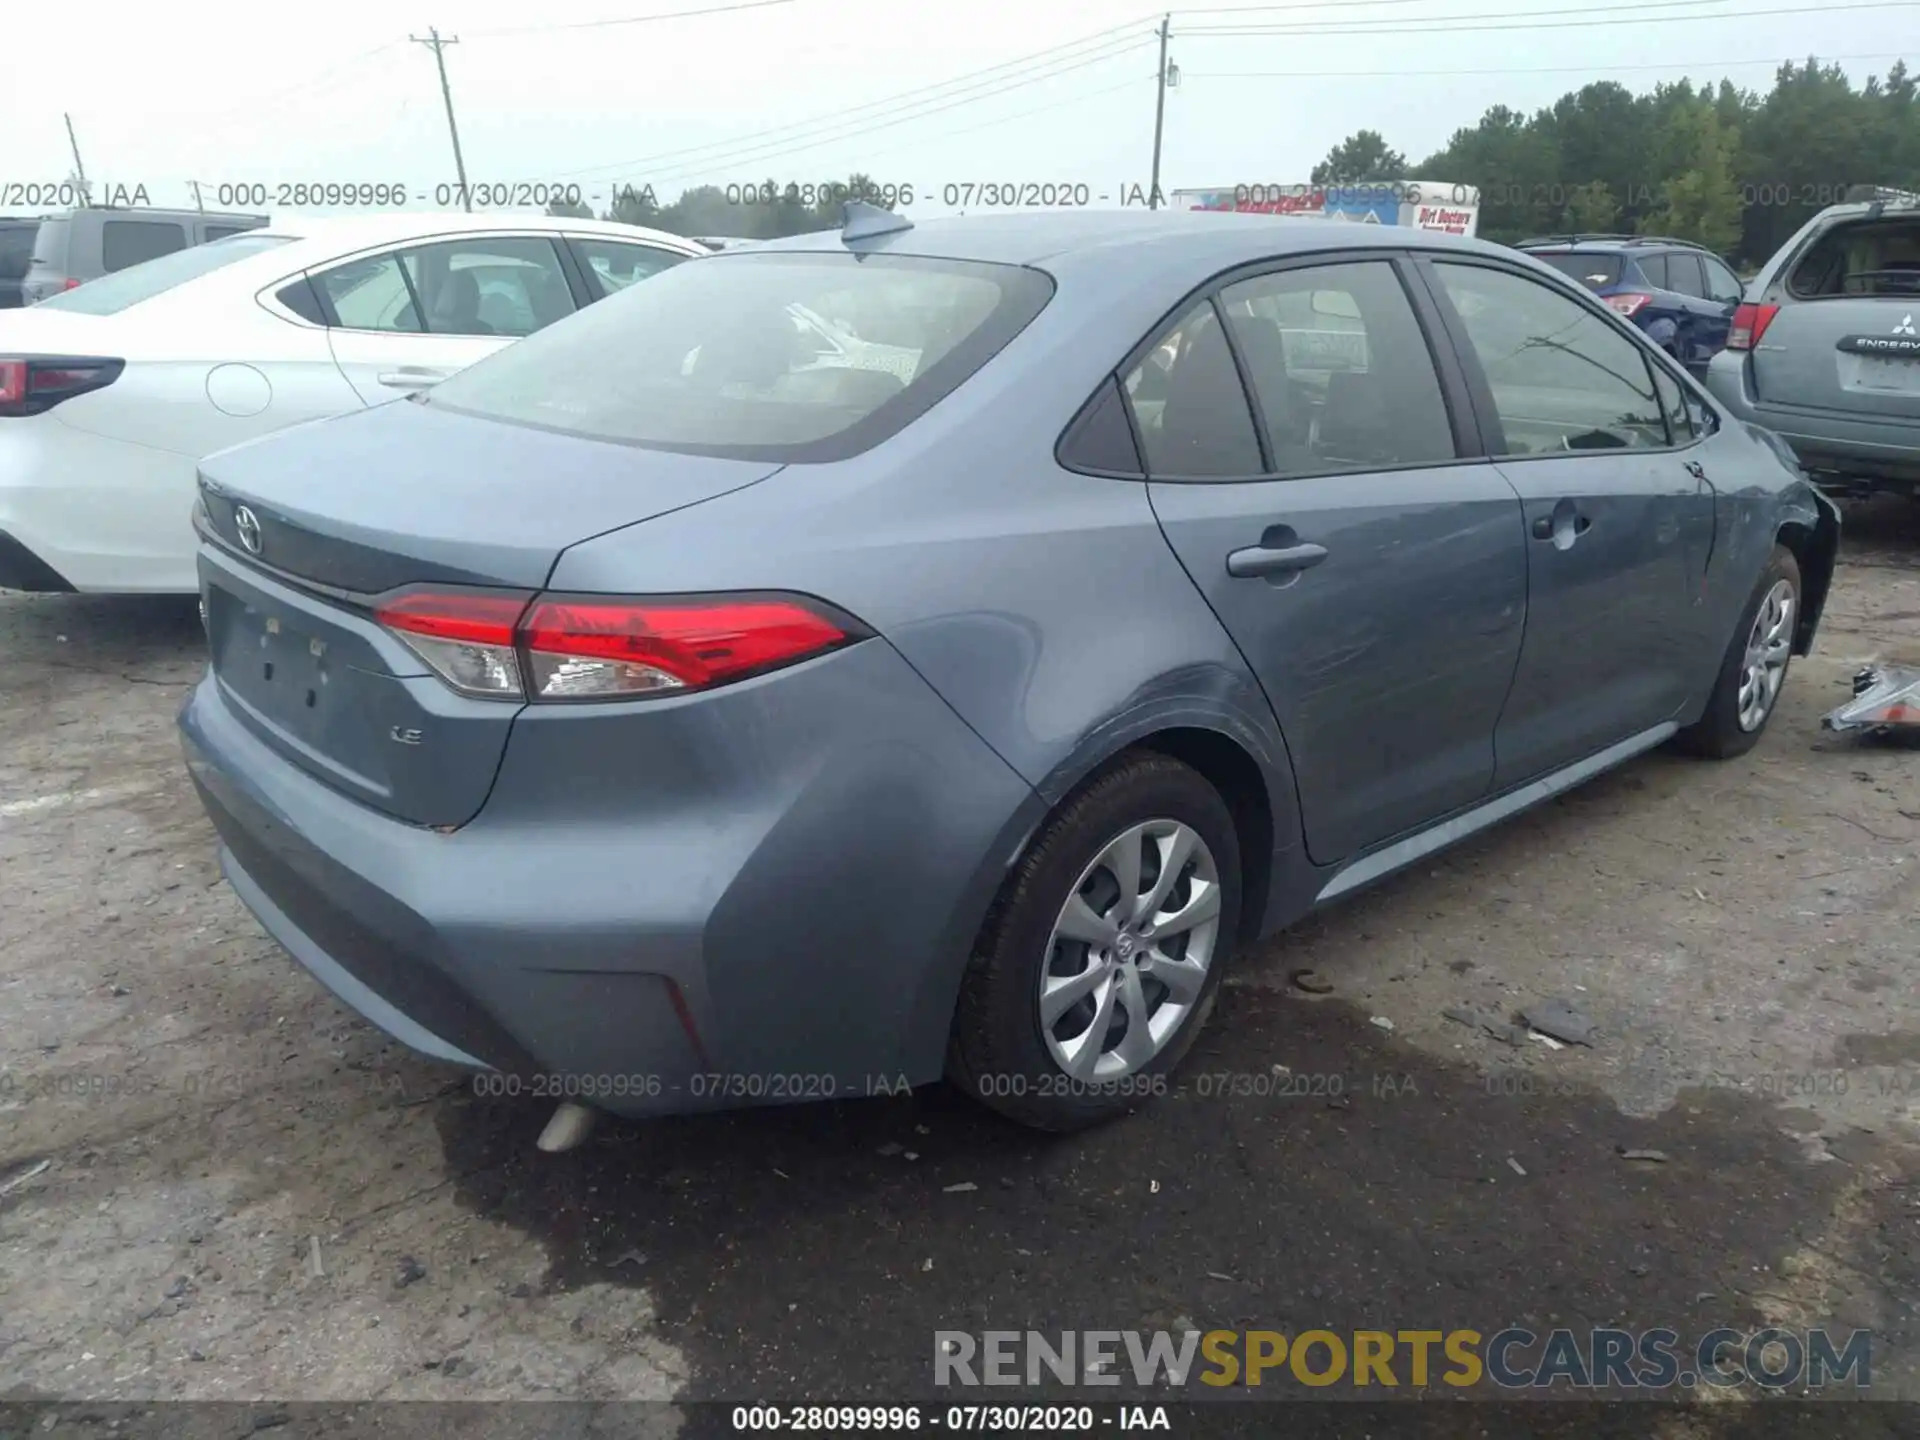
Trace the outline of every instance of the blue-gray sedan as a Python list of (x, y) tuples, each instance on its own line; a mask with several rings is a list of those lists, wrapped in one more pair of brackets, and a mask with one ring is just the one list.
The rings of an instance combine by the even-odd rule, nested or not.
[(206, 461), (195, 525), (212, 667), (182, 714), (186, 751), (233, 886), (273, 936), (344, 1001), (413, 1048), (556, 1098), (628, 1114), (871, 1094), (946, 1077), (1025, 1123), (1073, 1129), (1165, 1092), (1236, 954), (1309, 912), (1668, 739), (1715, 758), (1750, 749), (1814, 633), (1833, 567), (1839, 519), (1775, 439), (1735, 420), (1630, 325), (1538, 261), (1478, 241), (1251, 216), (1084, 212), (907, 221), (855, 206), (847, 227), (677, 265), (408, 400), (257, 441)]

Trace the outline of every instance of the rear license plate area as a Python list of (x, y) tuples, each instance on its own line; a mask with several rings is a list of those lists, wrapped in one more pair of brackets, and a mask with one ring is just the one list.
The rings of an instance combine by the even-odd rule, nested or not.
[(1920, 356), (1883, 356), (1841, 353), (1838, 357), (1841, 384), (1845, 389), (1877, 394), (1920, 397)]
[(329, 703), (338, 668), (327, 641), (302, 626), (296, 616), (270, 604), (253, 603), (215, 585), (206, 592), (207, 620), (215, 657), (215, 668), (224, 684), (263, 716), (297, 733), (309, 733), (332, 708)]

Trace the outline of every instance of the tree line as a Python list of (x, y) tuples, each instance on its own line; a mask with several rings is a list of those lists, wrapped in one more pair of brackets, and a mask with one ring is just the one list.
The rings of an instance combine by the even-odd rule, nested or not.
[[(1499, 104), (1416, 165), (1373, 130), (1362, 130), (1336, 145), (1308, 179), (1323, 184), (1429, 179), (1475, 185), (1481, 192), (1480, 235), (1499, 241), (1570, 232), (1667, 234), (1702, 244), (1739, 264), (1758, 265), (1815, 213), (1862, 184), (1920, 190), (1920, 88), (1903, 61), (1855, 87), (1839, 66), (1811, 60), (1780, 66), (1770, 90), (1701, 86), (1683, 78), (1637, 95), (1615, 81), (1594, 82), (1529, 115)], [(841, 186), (793, 186), (771, 179), (759, 185), (699, 186), (662, 205), (651, 186), (625, 187), (601, 218), (686, 234), (770, 238), (838, 227), (844, 194), (862, 195), (889, 209), (892, 189), (858, 173)], [(550, 213), (591, 216), (587, 207), (558, 205)]]
[[(671, 202), (663, 205), (651, 185), (614, 186), (614, 201), (598, 218), (648, 227), (683, 236), (712, 236), (749, 239), (769, 239), (841, 227), (844, 200), (856, 197), (890, 210), (899, 187), (882, 185), (860, 172), (843, 181), (796, 184), (774, 180), (725, 186), (706, 185), (684, 190)], [(561, 201), (549, 206), (548, 214), (593, 218), (589, 206)]]
[(1366, 129), (1337, 144), (1310, 177), (1316, 184), (1419, 179), (1472, 184), (1481, 191), (1480, 235), (1498, 241), (1569, 232), (1662, 234), (1695, 241), (1741, 264), (1760, 264), (1822, 207), (1845, 200), (1853, 187), (1877, 185), (1920, 191), (1920, 100), (1904, 61), (1855, 87), (1840, 67), (1813, 60), (1781, 66), (1765, 94), (1724, 82), (1709, 88), (1682, 79), (1636, 95), (1614, 81), (1589, 84), (1528, 116), (1499, 104), (1416, 165)]

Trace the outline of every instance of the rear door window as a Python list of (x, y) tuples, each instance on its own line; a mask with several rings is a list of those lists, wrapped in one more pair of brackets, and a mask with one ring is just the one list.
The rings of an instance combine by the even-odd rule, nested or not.
[(576, 307), (553, 241), (540, 237), (476, 236), (407, 250), (401, 255), (428, 333), (438, 335), (524, 337), (575, 312)]
[(1675, 253), (1666, 257), (1669, 278), (1668, 287), (1677, 293), (1696, 298), (1706, 298), (1706, 288), (1700, 258), (1695, 254)]
[(392, 252), (351, 261), (313, 277), (314, 282), (334, 314), (335, 321), (341, 328), (379, 332), (417, 334), (424, 333), (409, 279), (398, 255)]
[(651, 246), (614, 241), (596, 237), (573, 237), (568, 240), (582, 268), (603, 298), (689, 258), (676, 253)]
[(1457, 458), (1454, 439), (1437, 372), (1411, 304), (1390, 262), (1383, 260), (1288, 270), (1247, 280), (1224, 289), (1219, 298), (1258, 402), (1274, 474), (1291, 477), (1345, 470), (1443, 463)]
[(1706, 272), (1708, 298), (1723, 304), (1737, 304), (1743, 297), (1744, 287), (1732, 270), (1713, 256), (1703, 256), (1702, 263)]
[[(587, 308), (568, 324), (547, 329), (464, 370), (435, 388), (424, 403), (492, 418), (679, 452), (798, 462), (845, 458), (894, 434), (991, 360), (1041, 310), (1052, 295), (1052, 283), (1042, 272), (1019, 266), (847, 252), (747, 251), (674, 266)], [(837, 307), (874, 319), (873, 334), (852, 317), (850, 332), (834, 331), (830, 318)]]
[(104, 271), (111, 273), (187, 248), (189, 241), (185, 225), (178, 222), (108, 219), (102, 223), (102, 256)]
[(1256, 477), (1265, 471), (1260, 446), (1244, 389), (1213, 303), (1204, 300), (1186, 313), (1125, 378), (1124, 386), (1140, 435), (1151, 479), (1223, 479)]

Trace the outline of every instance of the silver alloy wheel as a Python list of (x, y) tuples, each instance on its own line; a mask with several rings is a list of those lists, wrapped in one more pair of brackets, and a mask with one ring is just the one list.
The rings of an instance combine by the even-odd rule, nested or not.
[(1755, 732), (1766, 720), (1778, 696), (1791, 653), (1796, 605), (1794, 586), (1785, 578), (1774, 583), (1759, 607), (1746, 646), (1738, 699), (1738, 724), (1743, 732)]
[(1214, 957), (1221, 905), (1220, 883), (1214, 856), (1195, 829), (1169, 818), (1133, 825), (1109, 842), (1082, 872), (1050, 935), (1037, 998), (1040, 1026), (1053, 1059), (1074, 1081), (1106, 1083), (1139, 1072), (1165, 1048), (1198, 1001)]

